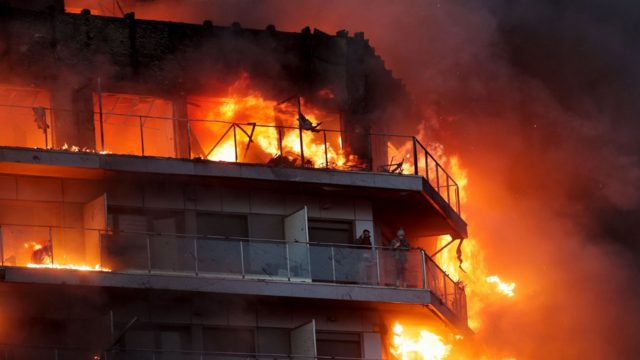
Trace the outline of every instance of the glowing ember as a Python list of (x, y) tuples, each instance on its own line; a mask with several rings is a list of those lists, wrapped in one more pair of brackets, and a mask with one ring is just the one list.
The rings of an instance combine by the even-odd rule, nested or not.
[(441, 337), (425, 330), (420, 330), (418, 339), (410, 338), (403, 334), (403, 326), (396, 322), (393, 331), (393, 337), (392, 346), (390, 350), (398, 359), (405, 360), (437, 360), (446, 358), (451, 348), (451, 345), (445, 345)]
[(78, 265), (80, 266), (72, 265), (52, 265), (50, 264), (46, 265), (32, 264), (28, 264), (27, 267), (32, 268), (38, 268), (61, 269), (69, 269), (85, 271), (96, 271), (109, 272), (112, 270), (106, 269), (102, 269), (101, 270), (100, 265), (96, 265), (93, 268), (85, 265)]
[(497, 283), (498, 285), (498, 291), (510, 297), (514, 296), (513, 290), (516, 285), (515, 283), (502, 283), (500, 280), (497, 276), (491, 276), (486, 278), (487, 282), (493, 283)]
[(70, 146), (65, 142), (63, 146), (57, 150), (69, 151), (74, 152), (85, 152), (92, 153), (107, 154), (111, 154), (112, 152), (108, 150), (97, 152), (96, 150), (90, 149), (85, 147), (81, 149), (80, 147), (74, 145)]

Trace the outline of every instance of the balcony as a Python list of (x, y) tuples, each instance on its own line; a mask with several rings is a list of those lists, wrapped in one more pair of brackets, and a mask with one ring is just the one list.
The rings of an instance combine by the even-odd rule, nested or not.
[[(31, 120), (36, 107), (7, 102), (0, 95), (0, 121), (14, 127), (15, 137), (8, 134), (0, 136), (0, 147), (15, 147), (58, 150), (88, 154), (114, 154), (150, 158), (168, 158), (193, 160), (198, 163), (224, 164), (229, 163), (266, 165), (278, 169), (326, 170), (357, 174), (375, 173), (395, 176), (408, 175), (421, 176), (425, 182), (425, 191), (446, 216), (460, 217), (460, 192), (458, 184), (418, 139), (412, 136), (368, 132), (362, 133), (317, 128), (313, 132), (290, 126), (263, 125), (251, 122), (234, 122), (193, 118), (174, 118), (169, 105), (158, 106), (156, 100), (149, 100), (148, 108), (135, 110), (142, 100), (135, 103), (128, 112), (116, 112), (118, 104), (124, 102), (115, 100), (110, 111), (76, 111), (38, 106), (46, 120), (51, 118), (56, 131), (38, 128)], [(89, 124), (78, 130), (65, 120), (89, 117)], [(64, 138), (79, 138), (78, 144), (66, 143)], [(47, 97), (34, 95), (25, 93), (23, 97), (35, 96), (39, 100)], [(86, 126), (94, 128), (87, 135)], [(172, 163), (173, 168), (185, 168)], [(287, 113), (287, 119), (293, 116)], [(458, 227), (467, 227), (461, 223)]]
[[(419, 247), (406, 251), (394, 251), (390, 248), (249, 238), (132, 232), (109, 233), (103, 230), (86, 228), (71, 228), (1, 224), (0, 229), (0, 247), (2, 258), (2, 266), (6, 267), (5, 281), (62, 283), (101, 286), (114, 286), (156, 288), (190, 291), (205, 291), (274, 296), (309, 297), (322, 299), (366, 301), (389, 303), (430, 304), (440, 312), (455, 315), (451, 321), (466, 323), (466, 297), (464, 287), (454, 281)], [(87, 239), (85, 243), (85, 266), (71, 263), (71, 259), (79, 259), (77, 252), (62, 246), (64, 237), (83, 236)], [(64, 269), (94, 270), (70, 273)], [(221, 279), (212, 285), (210, 279)], [(11, 272), (13, 268), (24, 271)], [(40, 277), (43, 271), (47, 276)]]

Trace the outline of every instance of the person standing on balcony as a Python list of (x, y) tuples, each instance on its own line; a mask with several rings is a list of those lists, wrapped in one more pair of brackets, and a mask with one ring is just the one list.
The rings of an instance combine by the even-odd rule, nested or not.
[(364, 246), (369, 246), (369, 248), (372, 244), (371, 242), (370, 231), (366, 228), (361, 235), (355, 240), (355, 244), (357, 245)]
[(355, 247), (358, 261), (359, 283), (363, 284), (370, 285), (369, 277), (370, 270), (373, 265), (375, 265), (374, 258), (371, 248), (372, 246), (370, 232), (368, 229), (364, 229), (362, 233), (354, 242), (357, 246)]
[(390, 246), (393, 253), (394, 263), (396, 270), (396, 286), (401, 286), (406, 287), (405, 273), (406, 269), (406, 265), (408, 258), (407, 253), (410, 249), (410, 245), (409, 241), (405, 237), (405, 232), (401, 226), (397, 233), (397, 237), (391, 242)]

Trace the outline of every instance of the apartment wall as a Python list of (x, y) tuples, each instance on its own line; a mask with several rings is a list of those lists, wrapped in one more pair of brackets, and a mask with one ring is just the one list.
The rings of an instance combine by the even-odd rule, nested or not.
[[(283, 305), (255, 302), (248, 302), (238, 298), (220, 299), (216, 300), (203, 297), (184, 299), (177, 303), (172, 299), (160, 299), (151, 297), (112, 309), (116, 328), (120, 328), (130, 321), (134, 316), (138, 316), (141, 324), (153, 324), (157, 328), (181, 328), (188, 333), (191, 350), (217, 350), (206, 343), (207, 337), (202, 335), (210, 329), (224, 329), (228, 332), (240, 330), (254, 331), (255, 342), (254, 353), (290, 354), (290, 345), (288, 331), (314, 320), (318, 337), (323, 338), (322, 334), (331, 334), (338, 339), (349, 334), (356, 335), (360, 343), (359, 356), (374, 359), (382, 358), (380, 327), (381, 315), (376, 310), (317, 307), (298, 305)], [(148, 335), (148, 331), (135, 333), (127, 338), (127, 347), (145, 344)], [(230, 350), (228, 347), (221, 350)]]
[(199, 212), (211, 212), (249, 215), (250, 237), (284, 239), (284, 233), (279, 238), (273, 231), (273, 222), (307, 206), (308, 218), (353, 221), (354, 237), (365, 229), (374, 230), (371, 200), (366, 199), (316, 196), (297, 192), (287, 192), (211, 186), (194, 186), (172, 183), (124, 183), (120, 181), (115, 181), (109, 185), (107, 193), (108, 204), (111, 208), (115, 206), (185, 211), (185, 232), (191, 234), (197, 233), (195, 215)]

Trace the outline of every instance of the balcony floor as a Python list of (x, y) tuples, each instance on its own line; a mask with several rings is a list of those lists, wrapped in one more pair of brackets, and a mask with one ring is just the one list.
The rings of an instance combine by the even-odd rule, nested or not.
[(307, 299), (311, 301), (350, 302), (366, 304), (375, 307), (389, 307), (396, 310), (401, 307), (411, 311), (429, 311), (464, 335), (472, 334), (470, 328), (436, 297), (432, 295), (431, 290), (343, 284), (330, 284), (313, 282), (296, 282), (260, 279), (199, 276), (186, 276), (151, 273), (128, 273), (83, 271), (60, 269), (51, 270), (20, 267), (0, 267), (0, 282), (22, 284), (72, 285), (81, 286), (141, 289), (153, 289), (179, 291), (229, 294), (300, 299)]

